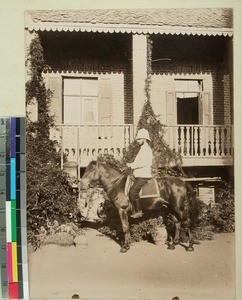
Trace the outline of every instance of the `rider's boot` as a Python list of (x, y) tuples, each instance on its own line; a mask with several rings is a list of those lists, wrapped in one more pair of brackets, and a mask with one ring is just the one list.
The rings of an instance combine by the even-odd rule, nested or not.
[(139, 200), (137, 200), (133, 202), (133, 211), (130, 217), (135, 218), (141, 218), (143, 215), (141, 208), (140, 210)]

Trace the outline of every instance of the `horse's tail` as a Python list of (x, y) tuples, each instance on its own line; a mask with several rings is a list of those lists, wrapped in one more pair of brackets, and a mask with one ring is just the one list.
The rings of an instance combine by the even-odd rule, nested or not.
[(185, 182), (187, 190), (187, 197), (188, 205), (189, 215), (192, 222), (194, 224), (196, 223), (198, 218), (199, 212), (199, 205), (197, 197), (195, 192), (191, 184), (187, 182)]

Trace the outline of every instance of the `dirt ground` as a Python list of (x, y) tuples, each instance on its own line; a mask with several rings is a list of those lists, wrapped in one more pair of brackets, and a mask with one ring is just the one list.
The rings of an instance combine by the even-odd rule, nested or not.
[(211, 241), (202, 241), (200, 245), (195, 245), (195, 252), (186, 252), (182, 246), (178, 245), (175, 250), (167, 250), (163, 240), (157, 245), (146, 242), (134, 243), (126, 254), (119, 253), (120, 247), (114, 241), (105, 236), (100, 235), (98, 231), (91, 229), (86, 229), (86, 235), (84, 241), (81, 245), (65, 247), (54, 245), (46, 245), (34, 252), (29, 253), (29, 273), (30, 299), (71, 299), (74, 294), (79, 295), (80, 299), (133, 299), (186, 300), (235, 300), (235, 258), (234, 254), (235, 248), (234, 242), (235, 234), (223, 234), (215, 235), (215, 239)]

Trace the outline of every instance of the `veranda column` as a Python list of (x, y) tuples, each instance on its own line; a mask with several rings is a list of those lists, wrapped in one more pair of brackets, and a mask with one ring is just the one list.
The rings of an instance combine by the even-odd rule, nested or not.
[(144, 90), (145, 86), (145, 80), (147, 76), (147, 36), (142, 34), (141, 35), (137, 34), (134, 34), (133, 37), (133, 58), (132, 56), (133, 62), (133, 99), (134, 121), (134, 125), (136, 126), (138, 121), (141, 114), (141, 111), (143, 107), (145, 99), (145, 94)]

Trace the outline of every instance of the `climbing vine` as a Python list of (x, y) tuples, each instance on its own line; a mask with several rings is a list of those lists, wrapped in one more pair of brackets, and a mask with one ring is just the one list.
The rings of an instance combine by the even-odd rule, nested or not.
[(30, 105), (35, 101), (38, 108), (38, 116), (37, 121), (31, 121), (31, 118), (27, 115), (26, 145), (27, 179), (27, 212), (28, 234), (29, 242), (36, 244), (36, 236), (40, 231), (41, 226), (47, 229), (53, 222), (57, 221), (61, 224), (70, 221), (69, 216), (70, 213), (75, 214), (76, 208), (76, 197), (71, 187), (67, 174), (62, 171), (60, 165), (60, 154), (56, 150), (56, 143), (50, 139), (50, 129), (54, 126), (53, 121), (53, 117), (49, 115), (49, 108), (52, 92), (46, 88), (42, 75), (45, 65), (43, 51), (39, 37), (35, 37), (32, 41), (29, 48), (27, 63), (29, 70), (29, 79), (26, 83), (26, 106)]
[[(142, 128), (147, 129), (150, 135), (151, 141), (151, 146), (153, 150), (154, 157), (153, 168), (153, 176), (162, 176), (168, 173), (176, 175), (180, 174), (184, 175), (181, 167), (182, 165), (182, 160), (181, 156), (176, 152), (172, 150), (166, 142), (164, 138), (165, 130), (165, 125), (163, 125), (155, 114), (151, 104), (151, 94), (152, 72), (152, 55), (153, 43), (150, 37), (148, 35), (147, 42), (147, 77), (145, 81), (144, 94), (145, 92), (145, 101), (140, 118), (137, 125), (137, 131)], [(132, 161), (136, 155), (139, 145), (134, 141), (127, 150), (124, 154), (124, 159), (127, 161)]]

